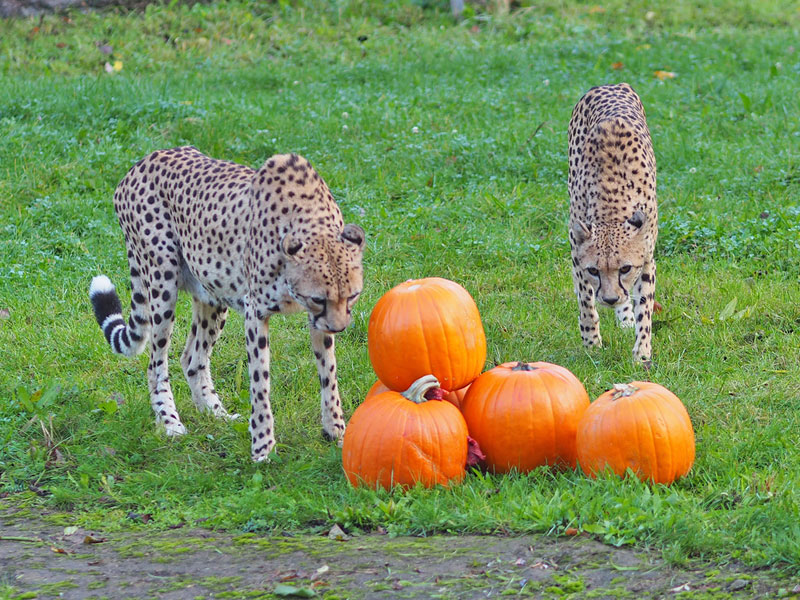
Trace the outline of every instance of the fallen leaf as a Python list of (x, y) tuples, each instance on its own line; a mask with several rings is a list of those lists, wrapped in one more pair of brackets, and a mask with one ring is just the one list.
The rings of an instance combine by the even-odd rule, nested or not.
[(564, 534), (568, 536), (575, 536), (579, 534), (579, 530), (575, 528), (570, 527), (565, 529)]
[(283, 584), (277, 584), (273, 590), (273, 594), (278, 596), (289, 597), (289, 596), (305, 598), (311, 598), (316, 596), (316, 593), (313, 589), (305, 587), (300, 587)]
[(67, 44), (62, 42), (58, 42), (57, 44), (56, 42), (56, 47), (60, 49), (67, 47)]
[(93, 544), (102, 543), (106, 541), (106, 538), (103, 538), (95, 537), (91, 535), (86, 535), (84, 538), (83, 543), (86, 544)]
[(48, 490), (44, 489), (33, 483), (30, 483), (28, 487), (32, 491), (38, 496), (42, 497), (47, 496), (51, 494)]
[(120, 72), (123, 68), (123, 62), (119, 60), (118, 60), (113, 63), (113, 67), (112, 67), (115, 72)]
[(663, 311), (664, 310), (663, 305), (656, 301), (654, 301), (654, 305), (653, 310), (655, 313), (659, 313)]
[(67, 550), (53, 546), (51, 546), (51, 551), (55, 553), (62, 554), (70, 554)]
[(622, 62), (615, 62), (610, 66), (615, 70), (622, 70), (624, 66)]
[(127, 518), (131, 520), (140, 522), (144, 524), (149, 522), (152, 518), (152, 514), (147, 513), (143, 514), (131, 512), (127, 513)]
[(64, 535), (70, 535), (74, 534), (78, 531), (78, 527), (76, 526), (69, 526), (64, 528)]
[(314, 581), (329, 571), (329, 567), (328, 565), (324, 565), (320, 567), (315, 571), (315, 572), (310, 578), (311, 581)]
[(687, 591), (691, 591), (691, 589), (689, 584), (688, 582), (678, 586), (670, 589), (669, 591), (674, 593), (678, 593)]
[(113, 47), (109, 45), (105, 44), (101, 44), (103, 45), (98, 45), (98, 49), (101, 53), (105, 55), (109, 55), (113, 53)]
[(338, 541), (346, 541), (350, 539), (350, 536), (345, 533), (339, 526), (338, 524), (335, 524), (328, 533), (328, 538)]
[(106, 62), (104, 65), (104, 70), (108, 73), (110, 74), (114, 72), (113, 67), (109, 62)]
[(655, 77), (662, 81), (675, 78), (676, 74), (673, 72), (661, 70), (657, 70), (653, 73)]
[(517, 566), (523, 566), (526, 564), (526, 560), (523, 558), (518, 558), (515, 562), (514, 564)]

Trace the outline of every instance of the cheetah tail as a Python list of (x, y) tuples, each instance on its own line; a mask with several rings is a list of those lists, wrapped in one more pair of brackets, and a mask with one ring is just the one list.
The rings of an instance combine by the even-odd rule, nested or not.
[(114, 285), (106, 275), (99, 275), (92, 279), (89, 290), (89, 295), (96, 319), (114, 353), (129, 356), (134, 356), (140, 353), (144, 348), (147, 336), (138, 328), (132, 316), (130, 323), (126, 324), (122, 314), (121, 302)]

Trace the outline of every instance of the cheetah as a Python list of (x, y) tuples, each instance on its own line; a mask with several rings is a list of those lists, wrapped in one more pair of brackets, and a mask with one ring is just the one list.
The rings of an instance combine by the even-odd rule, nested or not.
[(578, 300), (580, 333), (585, 346), (602, 346), (596, 302), (614, 308), (621, 327), (635, 327), (634, 360), (648, 369), (651, 365), (651, 335), (655, 288), (656, 265), (653, 255), (657, 237), (656, 164), (643, 106), (638, 96), (627, 83), (592, 87), (574, 107), (568, 130), (569, 175), (568, 184), (570, 199), (569, 235), (572, 257), (574, 290)]
[(269, 318), (275, 314), (306, 311), (321, 390), (323, 435), (341, 443), (345, 428), (337, 381), (334, 337), (351, 323), (351, 310), (362, 290), (365, 232), (359, 225), (344, 224), (341, 212), (325, 182), (305, 158), (294, 154), (272, 155), (259, 170), (206, 156), (192, 146), (155, 151), (134, 165), (115, 189), (114, 206), (126, 243), (132, 296), (130, 318), (124, 321), (120, 300), (112, 282), (104, 274), (93, 278), (89, 293), (97, 321), (114, 353), (130, 356), (138, 355), (150, 340), (148, 375), (151, 404), (157, 423), (170, 437), (187, 432), (178, 414), (169, 382), (168, 353), (179, 289), (192, 296), (192, 326), (180, 361), (196, 407), (222, 418), (237, 418), (224, 409), (212, 382), (209, 358), (231, 308), (244, 315), (251, 407), (249, 426), (252, 460), (266, 461), (276, 442), (270, 400), (270, 371)]

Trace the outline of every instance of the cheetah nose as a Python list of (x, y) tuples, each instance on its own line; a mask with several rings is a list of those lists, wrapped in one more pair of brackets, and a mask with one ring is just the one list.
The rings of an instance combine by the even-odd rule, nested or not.
[(615, 296), (613, 297), (603, 297), (602, 299), (604, 303), (611, 306), (612, 305), (616, 304), (619, 300), (619, 296)]

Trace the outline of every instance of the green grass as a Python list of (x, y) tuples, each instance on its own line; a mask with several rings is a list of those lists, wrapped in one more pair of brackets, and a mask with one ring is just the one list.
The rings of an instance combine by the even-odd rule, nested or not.
[[(609, 543), (653, 545), (675, 563), (699, 556), (800, 569), (800, 126), (800, 9), (791, 1), (645, 3), (615, 0), (602, 4), (525, 1), (506, 17), (471, 7), (464, 22), (454, 23), (440, 2), (307, 2), (291, 7), (286, 2), (151, 6), (141, 13), (94, 13), (0, 22), (0, 308), (9, 311), (0, 321), (0, 489), (25, 506), (70, 511), (63, 520), (109, 529), (144, 526), (134, 515), (152, 515), (148, 528), (190, 523), (248, 531), (325, 529), (335, 522), (353, 531), (384, 527), (392, 533), (481, 532), (561, 532), (568, 527), (583, 528)], [(195, 412), (177, 362), (190, 315), (189, 301), (181, 299), (172, 354), (174, 391), (189, 436), (170, 441), (155, 431), (147, 394), (145, 356), (130, 360), (112, 356), (91, 316), (86, 293), (91, 275), (108, 273), (127, 299), (125, 250), (110, 200), (115, 186), (135, 160), (155, 149), (190, 143), (211, 155), (256, 166), (274, 152), (296, 151), (308, 157), (329, 183), (347, 218), (368, 230), (365, 291), (355, 310), (355, 323), (337, 340), (340, 386), (349, 416), (374, 380), (366, 350), (367, 319), (380, 294), (404, 279), (434, 275), (456, 279), (472, 293), (481, 311), (489, 345), (487, 367), (506, 360), (546, 360), (569, 367), (595, 397), (618, 381), (649, 377), (673, 390), (686, 403), (697, 434), (697, 461), (689, 477), (668, 488), (613, 478), (594, 481), (572, 472), (493, 476), (474, 473), (454, 489), (377, 492), (350, 489), (342, 474), (340, 451), (320, 438), (318, 387), (303, 316), (272, 321), (273, 397), (279, 453), (270, 465), (251, 465), (245, 423), (222, 423)], [(655, 368), (646, 375), (629, 360), (633, 336), (602, 315), (605, 350), (587, 352), (581, 347), (567, 245), (566, 128), (573, 104), (592, 85), (631, 82), (645, 103), (659, 168), (658, 300), (664, 305), (654, 338)], [(247, 411), (242, 318), (233, 315), (214, 353), (216, 386), (230, 410)], [(676, 78), (659, 82), (655, 70), (674, 71)], [(722, 312), (735, 299), (734, 318)]]

